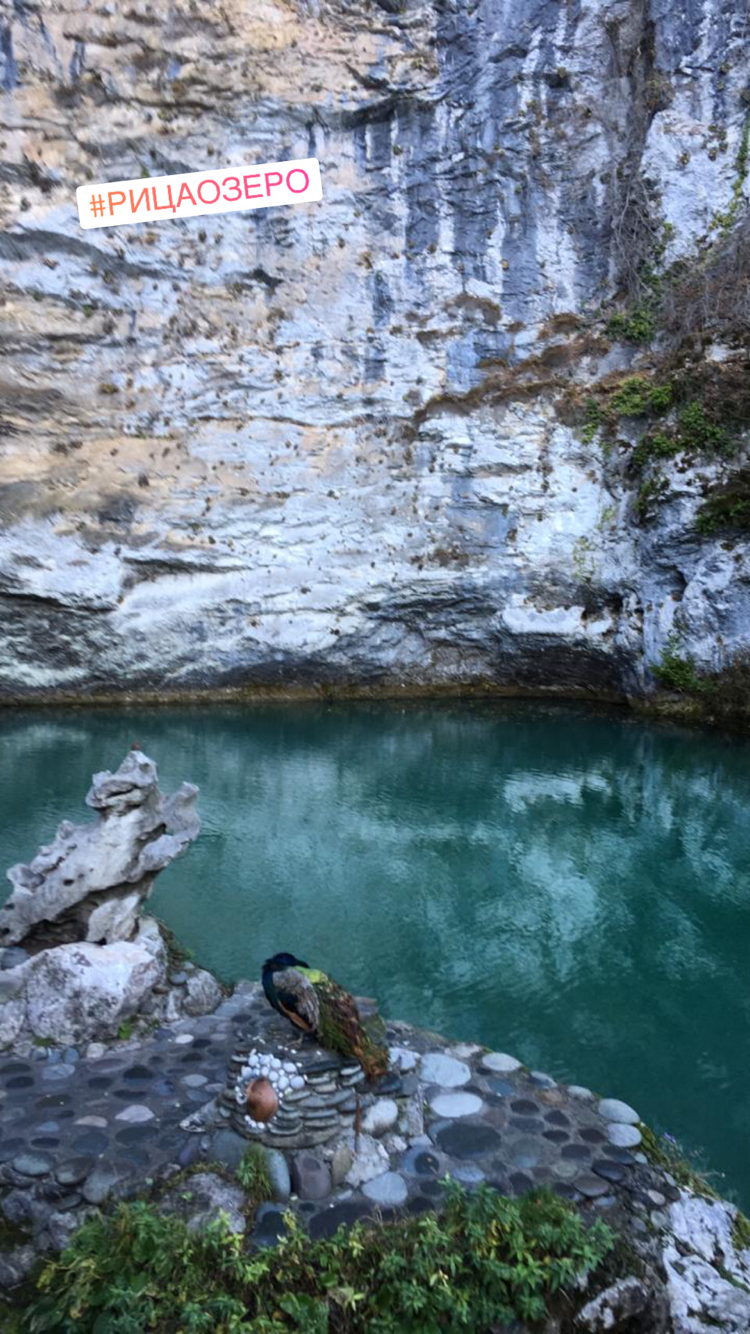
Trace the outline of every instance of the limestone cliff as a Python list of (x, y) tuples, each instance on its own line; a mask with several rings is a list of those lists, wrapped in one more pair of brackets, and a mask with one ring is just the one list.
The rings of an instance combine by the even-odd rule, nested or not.
[[(654, 343), (619, 338), (612, 310), (643, 312), (652, 270), (684, 272), (741, 222), (747, 205), (748, 15), (746, 0), (570, 0), (222, 0), (140, 0), (86, 7), (64, 0), (19, 5), (0, 2), (0, 246), (4, 356), (0, 377), (0, 694), (81, 693), (290, 681), (468, 681), (647, 694), (653, 665), (668, 642), (714, 671), (750, 644), (750, 557), (742, 531), (696, 526), (707, 491), (742, 465), (743, 417), (733, 423), (733, 450), (680, 450), (680, 405), (666, 408), (673, 447), (664, 470), (633, 473), (628, 451), (643, 433), (643, 414), (620, 414), (612, 441), (585, 405), (591, 386), (621, 385), (632, 364), (655, 376)], [(322, 163), (323, 203), (86, 232), (77, 224), (75, 185), (310, 155)], [(723, 375), (743, 353), (705, 323), (701, 362)]]

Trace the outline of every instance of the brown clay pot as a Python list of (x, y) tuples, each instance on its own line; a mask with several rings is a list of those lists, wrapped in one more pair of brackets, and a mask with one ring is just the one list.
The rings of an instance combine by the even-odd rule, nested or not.
[(253, 1080), (247, 1085), (245, 1093), (248, 1115), (253, 1119), (261, 1123), (269, 1121), (278, 1110), (279, 1102), (277, 1094), (270, 1081), (265, 1077), (260, 1077)]

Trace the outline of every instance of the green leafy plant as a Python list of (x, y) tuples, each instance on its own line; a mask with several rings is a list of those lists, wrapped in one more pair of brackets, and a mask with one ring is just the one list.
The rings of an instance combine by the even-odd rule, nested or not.
[(640, 521), (643, 522), (652, 516), (656, 504), (667, 488), (667, 480), (662, 476), (657, 474), (650, 477), (642, 483), (636, 496), (634, 504), (636, 513)]
[(238, 1182), (248, 1193), (252, 1204), (257, 1205), (272, 1198), (273, 1187), (269, 1172), (268, 1162), (264, 1149), (258, 1145), (249, 1145), (245, 1150), (235, 1173)]
[(667, 689), (680, 693), (700, 693), (704, 688), (703, 679), (698, 676), (693, 659), (690, 655), (683, 656), (680, 652), (680, 637), (673, 633), (668, 638), (662, 650), (659, 663), (651, 669), (658, 682)]
[(722, 451), (729, 442), (728, 433), (724, 427), (716, 423), (709, 415), (701, 402), (692, 400), (683, 407), (678, 416), (678, 425), (683, 448), (690, 449), (704, 453), (713, 453)]
[(643, 376), (629, 376), (619, 384), (609, 401), (610, 408), (618, 415), (633, 416), (665, 412), (671, 404), (672, 388), (670, 382), (662, 383), (654, 382)]
[(690, 1190), (695, 1194), (711, 1199), (720, 1198), (705, 1178), (698, 1165), (691, 1162), (685, 1150), (671, 1134), (657, 1132), (642, 1123), (639, 1127), (642, 1138), (641, 1149), (652, 1164), (671, 1174), (677, 1185)]
[(145, 1331), (193, 1334), (280, 1334), (291, 1329), (311, 1334), (393, 1334), (464, 1330), (484, 1334), (513, 1321), (541, 1321), (561, 1290), (571, 1289), (579, 1275), (597, 1269), (616, 1245), (612, 1232), (600, 1219), (587, 1227), (576, 1210), (551, 1192), (541, 1191), (513, 1200), (484, 1187), (470, 1194), (449, 1182), (443, 1211), (387, 1224), (359, 1224), (328, 1239), (312, 1241), (289, 1213), (286, 1232), (277, 1247), (246, 1254), (242, 1239), (219, 1220), (202, 1233), (192, 1235), (178, 1218), (160, 1216), (144, 1204), (120, 1204), (113, 1216), (87, 1220), (64, 1253), (46, 1266), (38, 1282), (42, 1295), (27, 1311), (23, 1328), (30, 1334), (141, 1334)]
[(737, 472), (726, 482), (713, 489), (700, 508), (696, 521), (697, 530), (704, 535), (710, 535), (722, 530), (732, 530), (745, 531), (750, 530), (750, 469), (744, 469)]
[(655, 299), (650, 296), (638, 302), (626, 312), (618, 312), (609, 319), (606, 326), (608, 334), (612, 337), (637, 344), (648, 344), (655, 335), (657, 324)]

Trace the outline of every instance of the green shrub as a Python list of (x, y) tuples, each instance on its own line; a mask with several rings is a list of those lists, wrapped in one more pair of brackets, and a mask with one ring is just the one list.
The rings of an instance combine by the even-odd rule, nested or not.
[(628, 312), (618, 312), (609, 319), (606, 326), (608, 334), (612, 337), (640, 344), (650, 343), (656, 333), (656, 304), (654, 299), (650, 297), (636, 303)]
[(668, 410), (672, 401), (672, 387), (670, 382), (655, 383), (642, 376), (631, 376), (621, 382), (609, 400), (609, 405), (618, 415), (627, 416), (645, 415), (651, 413), (658, 414)]
[(750, 468), (737, 471), (726, 483), (716, 487), (708, 496), (697, 515), (696, 526), (698, 531), (707, 536), (722, 530), (750, 530)]
[(221, 1220), (202, 1234), (191, 1235), (179, 1219), (160, 1217), (144, 1204), (121, 1204), (111, 1218), (94, 1217), (83, 1225), (66, 1251), (46, 1267), (38, 1283), (44, 1295), (26, 1312), (24, 1329), (30, 1334), (145, 1334), (241, 1334), (281, 1334), (290, 1329), (312, 1334), (394, 1334), (468, 1330), (483, 1334), (515, 1320), (533, 1322), (543, 1318), (556, 1293), (572, 1285), (577, 1275), (596, 1268), (615, 1246), (613, 1234), (600, 1219), (588, 1228), (573, 1207), (546, 1190), (511, 1200), (483, 1187), (469, 1195), (451, 1182), (443, 1211), (394, 1223), (341, 1229), (332, 1239), (312, 1241), (289, 1214), (288, 1231), (276, 1248), (245, 1254), (242, 1238), (229, 1232)]
[(635, 510), (639, 520), (643, 522), (653, 515), (655, 506), (667, 488), (667, 480), (662, 476), (657, 474), (644, 481), (640, 487), (635, 499)]
[(662, 686), (679, 693), (700, 693), (704, 688), (704, 681), (696, 672), (694, 661), (691, 656), (682, 656), (679, 651), (679, 637), (673, 634), (669, 636), (660, 656), (660, 662), (652, 668), (653, 674)]
[(268, 1163), (264, 1149), (259, 1145), (249, 1145), (244, 1152), (235, 1174), (238, 1182), (248, 1193), (252, 1204), (257, 1205), (272, 1198), (273, 1188), (269, 1172)]
[(680, 451), (681, 445), (678, 439), (673, 435), (663, 432), (653, 432), (646, 435), (639, 441), (632, 454), (632, 461), (635, 467), (642, 468), (651, 460), (657, 458), (662, 459), (671, 457)]
[(705, 453), (721, 452), (729, 444), (729, 435), (726, 429), (715, 422), (709, 417), (703, 404), (696, 400), (691, 400), (681, 410), (678, 417), (678, 425), (683, 448)]
[(642, 1137), (642, 1150), (652, 1164), (671, 1174), (678, 1185), (706, 1198), (715, 1199), (720, 1198), (707, 1181), (700, 1166), (691, 1160), (686, 1152), (671, 1134), (656, 1132), (642, 1123), (639, 1127)]

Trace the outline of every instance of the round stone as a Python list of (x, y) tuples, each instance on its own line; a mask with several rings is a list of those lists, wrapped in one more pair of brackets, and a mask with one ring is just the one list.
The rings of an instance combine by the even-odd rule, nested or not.
[(195, 1073), (182, 1077), (181, 1081), (186, 1087), (193, 1088), (200, 1088), (208, 1082), (207, 1076)]
[(406, 1201), (408, 1193), (406, 1183), (401, 1175), (392, 1171), (388, 1171), (364, 1184), (362, 1188), (364, 1194), (370, 1199), (379, 1204), (393, 1207), (401, 1205)]
[(540, 1113), (540, 1108), (538, 1104), (531, 1100), (522, 1098), (513, 1100), (510, 1105), (512, 1111), (517, 1114), (523, 1116), (536, 1116)]
[(548, 1112), (545, 1117), (548, 1124), (558, 1127), (567, 1127), (569, 1124), (569, 1118), (562, 1112), (556, 1109)]
[(626, 1174), (624, 1166), (615, 1162), (604, 1159), (598, 1159), (592, 1164), (594, 1172), (609, 1182), (614, 1183), (620, 1182), (625, 1178)]
[(618, 1147), (625, 1148), (632, 1148), (641, 1143), (642, 1135), (635, 1125), (616, 1122), (612, 1122), (608, 1128), (608, 1136), (610, 1143)]
[(560, 1160), (552, 1165), (552, 1171), (553, 1175), (560, 1179), (569, 1181), (576, 1177), (580, 1167), (573, 1161)]
[(450, 1123), (439, 1131), (436, 1138), (439, 1146), (446, 1153), (461, 1159), (474, 1157), (498, 1149), (500, 1142), (500, 1137), (497, 1131), (490, 1126), (482, 1123), (456, 1121)]
[(538, 1071), (530, 1071), (530, 1078), (536, 1086), (546, 1089), (556, 1088), (556, 1081), (546, 1073)]
[(594, 1095), (589, 1089), (584, 1086), (574, 1085), (567, 1085), (567, 1092), (572, 1097), (581, 1100), (592, 1100)]
[(596, 1107), (599, 1113), (606, 1121), (631, 1125), (637, 1125), (641, 1118), (637, 1112), (627, 1104), (617, 1099), (602, 1099)]
[(471, 1070), (464, 1062), (440, 1053), (428, 1053), (422, 1057), (421, 1066), (421, 1079), (428, 1084), (434, 1084), (444, 1088), (450, 1088), (459, 1087), (467, 1083), (471, 1077)]
[(194, 1035), (187, 1033), (179, 1034), (175, 1039), (175, 1045), (188, 1045), (194, 1043)]
[(75, 1186), (84, 1180), (92, 1168), (93, 1160), (88, 1157), (78, 1157), (60, 1165), (55, 1172), (56, 1179), (62, 1186)]
[(103, 1203), (118, 1183), (119, 1175), (116, 1170), (103, 1164), (94, 1168), (87, 1178), (82, 1188), (82, 1194), (88, 1203), (96, 1205)]
[(470, 1093), (451, 1093), (436, 1095), (431, 1101), (430, 1105), (435, 1114), (441, 1117), (452, 1119), (478, 1114), (484, 1106), (480, 1097)]
[(364, 1132), (377, 1137), (384, 1135), (394, 1127), (398, 1119), (399, 1111), (398, 1104), (393, 1099), (380, 1099), (368, 1108), (363, 1118), (361, 1127)]
[[(116, 1115), (115, 1120), (132, 1124), (136, 1124), (146, 1122), (152, 1120), (154, 1116), (153, 1110), (142, 1104), (134, 1104), (126, 1108)], [(101, 1124), (106, 1125), (106, 1121)]]
[(12, 1168), (24, 1176), (36, 1177), (45, 1175), (52, 1170), (52, 1164), (49, 1158), (42, 1154), (36, 1153), (23, 1153), (12, 1159)]
[(470, 1163), (463, 1163), (452, 1168), (450, 1175), (455, 1179), (466, 1185), (473, 1185), (478, 1184), (486, 1179), (486, 1175), (476, 1164)]
[(538, 1141), (530, 1138), (522, 1138), (513, 1143), (507, 1156), (509, 1164), (519, 1169), (528, 1170), (532, 1169), (539, 1163), (540, 1147)]
[(594, 1199), (608, 1194), (610, 1188), (606, 1181), (598, 1176), (586, 1173), (575, 1179), (575, 1187), (587, 1198)]
[(563, 1158), (581, 1162), (589, 1160), (591, 1151), (584, 1145), (575, 1143), (564, 1146), (561, 1152)]
[(289, 1168), (285, 1155), (278, 1150), (266, 1149), (265, 1155), (269, 1178), (271, 1183), (273, 1199), (278, 1202), (286, 1202), (289, 1198), (291, 1191), (291, 1184)]
[(515, 1058), (505, 1053), (495, 1052), (485, 1053), (480, 1062), (480, 1068), (497, 1074), (511, 1073), (521, 1068), (522, 1063)]

